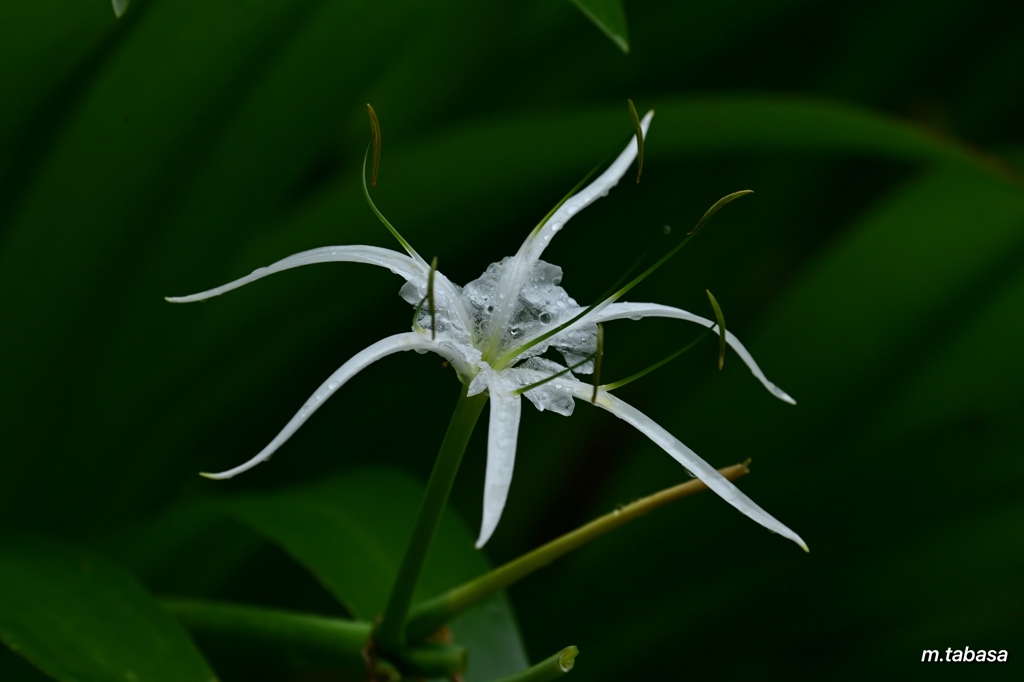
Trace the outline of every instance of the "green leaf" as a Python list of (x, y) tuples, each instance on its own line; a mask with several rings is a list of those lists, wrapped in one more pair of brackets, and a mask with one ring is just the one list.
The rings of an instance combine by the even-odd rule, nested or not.
[(625, 13), (620, 0), (568, 0), (574, 5), (619, 47), (624, 53), (629, 54), (628, 32)]
[(186, 634), (128, 574), (99, 557), (84, 551), (42, 542), (8, 541), (0, 546), (0, 641), (60, 682), (104, 682), (112, 680), (147, 682), (210, 682), (217, 679)]
[[(422, 497), (423, 487), (406, 476), (388, 470), (370, 470), (333, 479), (313, 486), (271, 495), (242, 497), (225, 503), (232, 514), (274, 542), (311, 571), (353, 616), (371, 621), (383, 611)], [(522, 670), (527, 664), (511, 610), (504, 598), (494, 598), (450, 624), (456, 643), (469, 648), (468, 682), (490, 680)], [(489, 567), (482, 554), (473, 548), (473, 535), (449, 513), (443, 519), (416, 594), (419, 599), (430, 597), (486, 572)]]
[(3, 29), (3, 38), (0, 42), (0, 63), (25, 65), (25, 68), (8, 68), (0, 72), (0, 92), (4, 93), (5, 105), (0, 112), (0, 145), (10, 149), (20, 142), (27, 128), (43, 120), (70, 113), (54, 109), (55, 100), (66, 107), (74, 101), (74, 93), (58, 87), (73, 74), (84, 75), (96, 67), (95, 57), (102, 52), (103, 43), (117, 27), (110, 17), (110, 10), (100, 2), (66, 3), (59, 0), (37, 0), (33, 2), (6, 2), (0, 5), (0, 25)]

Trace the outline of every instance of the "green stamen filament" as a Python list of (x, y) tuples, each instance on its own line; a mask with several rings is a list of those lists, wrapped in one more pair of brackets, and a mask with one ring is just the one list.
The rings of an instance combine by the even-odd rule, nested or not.
[(726, 330), (724, 316), (720, 307), (717, 301), (710, 290), (705, 290), (708, 296), (716, 318), (719, 329), (719, 336), (720, 337), (718, 367), (720, 371), (724, 365), (724, 359), (727, 341), (726, 340)]
[(637, 158), (638, 168), (636, 183), (640, 183), (643, 168), (644, 152), (644, 138), (641, 123), (634, 105), (631, 99), (627, 99), (627, 101), (631, 117), (635, 130), (638, 152)]
[(603, 385), (600, 387), (606, 391), (610, 391), (633, 382), (660, 368), (664, 365), (678, 357), (695, 346), (701, 340), (709, 334), (711, 330), (708, 330), (683, 347), (645, 369), (619, 381)]
[(725, 196), (720, 199), (706, 211), (704, 215), (697, 224), (688, 234), (691, 235), (696, 234), (711, 218), (716, 212), (729, 203), (741, 197), (753, 193), (753, 190), (741, 190)]
[(539, 381), (520, 388), (513, 391), (514, 394), (519, 395), (539, 387), (562, 376), (567, 373), (572, 371), (590, 361), (594, 360), (596, 354), (591, 354), (582, 360), (548, 377)]
[(428, 276), (428, 289), (427, 296), (429, 300), (429, 312), (431, 319), (431, 330), (432, 340), (436, 340), (436, 310), (434, 292), (434, 281), (437, 268), (437, 258), (436, 256), (432, 259)]
[(374, 153), (373, 156), (373, 163), (371, 177), (371, 186), (375, 187), (376, 185), (380, 165), (382, 140), (381, 135), (381, 131), (378, 118), (372, 106), (367, 102), (368, 112), (370, 119), (372, 134), (372, 141)]

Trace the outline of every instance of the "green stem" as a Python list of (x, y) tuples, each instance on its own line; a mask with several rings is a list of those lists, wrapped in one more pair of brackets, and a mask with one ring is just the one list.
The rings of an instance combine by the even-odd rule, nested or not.
[[(364, 671), (367, 665), (364, 653), (372, 628), (369, 622), (346, 620), (279, 610), (201, 600), (169, 598), (161, 600), (162, 606), (193, 634), (200, 638), (244, 641), (246, 646), (277, 651), (285, 657), (332, 665), (356, 672)], [(402, 667), (415, 674), (423, 676), (450, 676), (458, 673), (465, 667), (466, 653), (464, 648), (440, 645), (426, 645), (403, 652)], [(401, 674), (390, 661), (377, 661), (376, 669), (386, 677), (397, 679)]]
[(243, 639), (256, 645), (270, 645), (284, 649), (298, 649), (318, 660), (342, 665), (346, 668), (357, 670), (365, 667), (361, 652), (365, 646), (370, 632), (370, 624), (276, 610), (189, 599), (163, 599), (161, 605), (191, 632), (201, 637)]
[(419, 577), (447, 501), (465, 449), (487, 398), (486, 392), (469, 398), (464, 386), (457, 403), (423, 497), (414, 528), (381, 622), (375, 633), (378, 648), (386, 654), (400, 654), (404, 648), (406, 640), (405, 623)]
[[(455, 617), (510, 585), (575, 549), (620, 526), (672, 501), (706, 489), (706, 485), (698, 480), (692, 480), (659, 492), (620, 508), (552, 541), (442, 595), (417, 605), (409, 615), (408, 634), (411, 640), (416, 641), (431, 634)], [(732, 481), (748, 473), (747, 462), (718, 470), (725, 477)]]
[(570, 646), (555, 654), (544, 661), (516, 674), (501, 679), (496, 682), (552, 682), (573, 669), (578, 652), (578, 647)]

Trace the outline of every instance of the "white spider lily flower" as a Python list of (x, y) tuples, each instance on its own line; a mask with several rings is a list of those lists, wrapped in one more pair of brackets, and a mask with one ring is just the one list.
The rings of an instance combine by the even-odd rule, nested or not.
[[(588, 309), (582, 308), (560, 287), (562, 269), (539, 259), (549, 242), (575, 214), (604, 195), (618, 183), (638, 155), (635, 137), (601, 175), (568, 199), (529, 235), (516, 255), (491, 264), (479, 278), (459, 288), (417, 254), (372, 205), (374, 211), (405, 247), (408, 254), (372, 246), (331, 246), (298, 253), (227, 284), (195, 295), (167, 298), (172, 302), (190, 302), (208, 299), (285, 269), (321, 262), (355, 262), (383, 266), (407, 280), (399, 294), (418, 310), (412, 331), (386, 337), (352, 357), (331, 375), (266, 447), (245, 463), (224, 472), (202, 475), (219, 480), (232, 477), (268, 459), (329, 397), (363, 368), (388, 355), (405, 350), (432, 351), (449, 361), (470, 396), (486, 392), (491, 402), (482, 522), (477, 547), (482, 547), (492, 535), (504, 509), (511, 484), (523, 395), (538, 409), (571, 416), (577, 397), (591, 403), (595, 388), (573, 376), (592, 372), (597, 343), (597, 323), (623, 318), (670, 317), (714, 328), (715, 322), (682, 310), (657, 304), (613, 302), (614, 297)], [(635, 427), (733, 506), (768, 529), (806, 547), (800, 537), (753, 502), (699, 456), (642, 413), (600, 387), (594, 403)], [(738, 339), (730, 331), (727, 342), (762, 383), (774, 396), (792, 404), (794, 400), (768, 380)], [(564, 359), (564, 365), (541, 355), (554, 348)], [(645, 137), (653, 115), (650, 111), (640, 123)]]

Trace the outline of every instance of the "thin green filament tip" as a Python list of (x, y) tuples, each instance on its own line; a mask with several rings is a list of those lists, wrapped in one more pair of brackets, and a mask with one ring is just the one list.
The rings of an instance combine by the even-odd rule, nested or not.
[(717, 301), (710, 290), (705, 290), (708, 296), (712, 307), (714, 311), (719, 330), (719, 340), (720, 338), (718, 364), (719, 370), (723, 370), (725, 353), (727, 343), (726, 336), (726, 327), (723, 313)]
[[(612, 293), (587, 308), (569, 320), (551, 329), (530, 341), (508, 352), (497, 361), (495, 367), (500, 368), (504, 367), (516, 357), (530, 348), (550, 338), (588, 315), (600, 306), (606, 305), (619, 299), (658, 269), (684, 247), (710, 219), (717, 211), (727, 204), (745, 195), (752, 194), (753, 190), (742, 190), (728, 195), (718, 200), (704, 215), (694, 228), (674, 247), (639, 275), (617, 290), (613, 284)], [(668, 233), (663, 230), (664, 235)]]
[(381, 157), (381, 145), (382, 139), (381, 134), (381, 130), (378, 118), (372, 106), (367, 102), (367, 107), (372, 131), (373, 161), (371, 176), (371, 186), (376, 187)]
[(366, 167), (372, 142), (368, 146), (365, 154), (362, 169), (362, 187), (365, 200), (375, 215), (396, 239), (411, 257), (422, 263), (422, 259), (419, 255), (405, 239), (400, 234), (394, 226), (387, 220), (376, 206), (369, 193), (369, 189), (366, 176)]
[(694, 235), (724, 206), (741, 197), (753, 193), (753, 190), (741, 190), (725, 196), (720, 199), (706, 211), (704, 215), (697, 224), (687, 235)]
[[(501, 368), (527, 350), (559, 333), (574, 324), (579, 320), (587, 316), (599, 306), (613, 301), (624, 293), (632, 284), (628, 285), (626, 289), (618, 289), (622, 284), (639, 267), (654, 246), (653, 241), (634, 261), (630, 266), (606, 291), (597, 302), (592, 304), (570, 319), (547, 331), (538, 337), (524, 344), (509, 351), (498, 360), (497, 367)], [(672, 229), (667, 225), (662, 228), (660, 236), (668, 235)]]
[(436, 311), (434, 289), (434, 283), (438, 260), (436, 256), (431, 260), (430, 269), (428, 277), (428, 290), (427, 295), (429, 302), (429, 312), (431, 319), (431, 330), (432, 340), (436, 340)]
[(596, 354), (591, 354), (580, 361), (562, 370), (543, 379), (513, 391), (513, 394), (520, 395), (541, 386), (562, 376), (595, 359)]
[(638, 163), (638, 169), (636, 181), (638, 185), (641, 179), (644, 157), (644, 140), (643, 131), (637, 111), (631, 99), (627, 99), (629, 109), (632, 121), (634, 126), (637, 143), (638, 151), (637, 159)]
[(412, 321), (412, 326), (414, 330), (418, 332), (425, 331), (422, 327), (420, 327), (418, 322), (418, 318), (423, 306), (427, 302), (427, 298), (425, 295), (420, 301), (415, 308)]
[(718, 200), (704, 215), (694, 228), (674, 247), (646, 270), (608, 298), (607, 302), (615, 301), (641, 282), (662, 266), (687, 244), (720, 208), (740, 197), (753, 193), (753, 190), (742, 190), (728, 195)]
[(362, 187), (365, 200), (375, 215), (381, 222), (398, 241), (408, 254), (421, 265), (425, 265), (424, 261), (408, 242), (404, 239), (393, 225), (384, 217), (371, 198), (367, 181), (367, 161), (372, 147), (374, 154), (372, 172), (372, 185), (375, 186), (380, 163), (381, 143), (380, 125), (375, 112), (371, 106), (367, 104), (372, 130), (372, 138), (364, 155), (361, 176)]
[(626, 378), (616, 382), (603, 385), (602, 388), (606, 391), (610, 391), (633, 382), (641, 378), (665, 365), (692, 348), (701, 340), (709, 334), (710, 330), (701, 334), (686, 345), (668, 356), (648, 367)]

